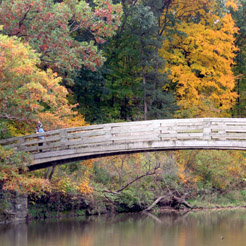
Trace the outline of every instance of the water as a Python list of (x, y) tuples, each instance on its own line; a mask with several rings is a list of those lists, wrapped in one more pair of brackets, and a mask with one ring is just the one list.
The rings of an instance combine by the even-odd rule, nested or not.
[(94, 216), (87, 218), (76, 218), (57, 220), (35, 221), (25, 225), (25, 223), (13, 225), (0, 226), (0, 245), (3, 246), (139, 246), (221, 246), (246, 246), (246, 210), (240, 210), (229, 210), (209, 211), (191, 212), (186, 214), (168, 213), (163, 213), (158, 215), (146, 214), (125, 214), (113, 216)]

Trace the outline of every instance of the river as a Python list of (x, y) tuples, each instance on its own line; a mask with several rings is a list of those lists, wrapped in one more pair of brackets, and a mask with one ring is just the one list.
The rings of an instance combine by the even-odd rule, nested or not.
[(0, 225), (0, 245), (3, 246), (153, 246), (246, 246), (246, 209), (238, 209), (236, 210), (227, 210), (199, 211), (186, 213), (182, 212), (178, 213), (171, 212), (158, 214), (125, 214), (106, 216), (98, 216), (82, 217), (41, 221), (32, 221), (29, 223), (21, 223), (13, 225)]

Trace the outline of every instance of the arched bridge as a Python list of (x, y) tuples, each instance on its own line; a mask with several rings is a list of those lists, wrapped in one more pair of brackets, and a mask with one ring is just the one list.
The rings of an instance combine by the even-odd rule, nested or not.
[[(0, 145), (7, 145), (16, 149), (31, 153), (34, 161), (30, 167), (31, 170), (47, 167), (54, 164), (59, 164), (66, 163), (77, 160), (82, 160), (104, 156), (149, 151), (172, 150), (195, 149), (233, 149), (242, 150), (246, 149), (246, 119), (232, 118), (197, 118), (195, 119), (178, 119), (160, 120), (144, 121), (95, 125), (73, 128), (69, 128), (51, 131), (40, 134), (35, 134), (2, 140), (0, 140)], [(39, 139), (38, 136), (44, 136), (44, 139)], [(38, 143), (44, 143), (40, 147)]]

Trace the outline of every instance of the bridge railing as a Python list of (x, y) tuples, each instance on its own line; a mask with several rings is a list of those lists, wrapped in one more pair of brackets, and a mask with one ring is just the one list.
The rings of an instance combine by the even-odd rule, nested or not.
[[(236, 142), (246, 140), (246, 119), (228, 118), (198, 118), (196, 119), (181, 119), (159, 120), (118, 123), (85, 126), (81, 127), (61, 129), (37, 134), (0, 140), (0, 144), (4, 146), (9, 146), (15, 149), (29, 152), (33, 154), (34, 159), (43, 159), (48, 158), (59, 159), (61, 155), (65, 157), (72, 156), (78, 156), (82, 153), (86, 155), (93, 153), (102, 153), (106, 151), (111, 152), (123, 150), (127, 151), (143, 149), (153, 149), (164, 148), (179, 146), (186, 148), (198, 147), (203, 146), (206, 141), (211, 143), (220, 141), (224, 142), (227, 141), (227, 146), (232, 145)], [(39, 139), (42, 135), (45, 139)], [(42, 146), (37, 145), (43, 142)]]

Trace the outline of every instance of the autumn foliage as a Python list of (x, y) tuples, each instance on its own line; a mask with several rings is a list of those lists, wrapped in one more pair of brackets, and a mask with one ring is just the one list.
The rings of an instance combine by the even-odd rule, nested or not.
[[(65, 69), (67, 72), (79, 68), (83, 65), (94, 71), (97, 66), (102, 66), (104, 59), (101, 52), (97, 48), (97, 44), (104, 43), (105, 39), (113, 35), (120, 23), (121, 9), (121, 5), (116, 5), (112, 4), (111, 0), (106, 0), (94, 1), (95, 6), (92, 8), (86, 1), (68, 0), (54, 3), (54, 0), (40, 0), (36, 1), (30, 0), (2, 0), (0, 7), (0, 25), (3, 25), (3, 33), (9, 36), (16, 36), (22, 38), (22, 40), (29, 43), (31, 47), (37, 51), (43, 66), (54, 69), (60, 73)], [(75, 38), (77, 32), (86, 32), (88, 30), (91, 41), (86, 40), (78, 41)]]
[[(127, 1), (99, 0), (65, 0), (61, 1), (45, 0), (1, 0), (0, 5), (0, 83), (0, 138), (34, 133), (37, 120), (41, 120), (45, 131), (56, 129), (85, 125), (87, 121), (93, 124), (120, 121), (143, 120), (144, 112), (151, 118), (222, 117), (243, 116), (232, 110), (235, 104), (240, 104), (246, 93), (245, 46), (245, 1), (239, 0), (216, 1), (206, 0)], [(192, 187), (192, 191), (217, 190), (221, 192), (234, 187), (245, 188), (244, 182), (246, 178), (245, 166), (245, 156), (244, 152), (196, 151), (184, 151), (169, 153), (122, 155), (77, 163), (68, 167), (55, 167), (49, 180), (36, 177), (47, 177), (46, 170), (36, 171), (35, 176), (27, 172), (30, 161), (24, 153), (0, 147), (0, 183), (3, 189), (39, 194), (43, 191), (58, 193), (64, 196), (69, 193), (106, 200), (108, 204), (145, 205), (153, 200), (156, 196), (178, 191), (180, 195)], [(241, 7), (241, 14), (236, 23), (231, 14), (233, 11), (234, 19)], [(242, 112), (245, 112), (245, 104), (241, 104)]]
[[(236, 102), (237, 94), (234, 90), (235, 86), (235, 77), (232, 70), (232, 66), (234, 63), (235, 53), (237, 50), (234, 43), (235, 39), (234, 34), (238, 31), (230, 14), (226, 13), (221, 17), (213, 12), (209, 12), (201, 8), (198, 13), (199, 17), (193, 16), (194, 21), (192, 21), (192, 16), (186, 16), (189, 10), (181, 0), (177, 13), (182, 22), (176, 26), (178, 33), (175, 33), (171, 39), (166, 39), (160, 51), (161, 54), (167, 61), (166, 71), (170, 71), (169, 77), (174, 85), (177, 102), (180, 108), (177, 114), (180, 117), (205, 117), (228, 116), (230, 110)], [(199, 18), (201, 20), (196, 22), (195, 18)], [(198, 5), (194, 4), (192, 8)], [(198, 3), (200, 1), (193, 1)]]
[(77, 124), (84, 125), (84, 118), (76, 115), (78, 114), (72, 111), (74, 106), (68, 104), (66, 97), (68, 93), (67, 89), (63, 86), (60, 86), (61, 78), (59, 77), (49, 69), (45, 72), (37, 67), (40, 61), (37, 53), (34, 52), (28, 44), (24, 44), (17, 38), (0, 35), (0, 76), (1, 80), (0, 101), (0, 119), (9, 120), (15, 127), (20, 128), (25, 123), (30, 125), (38, 119), (41, 119), (45, 125), (47, 130), (56, 128), (72, 126)]
[(41, 178), (36, 177), (30, 173), (28, 173), (28, 167), (31, 162), (30, 157), (25, 153), (21, 152), (8, 148), (7, 149), (0, 146), (0, 186), (2, 190), (16, 191), (20, 193), (40, 195), (50, 190), (50, 185), (49, 181)]

